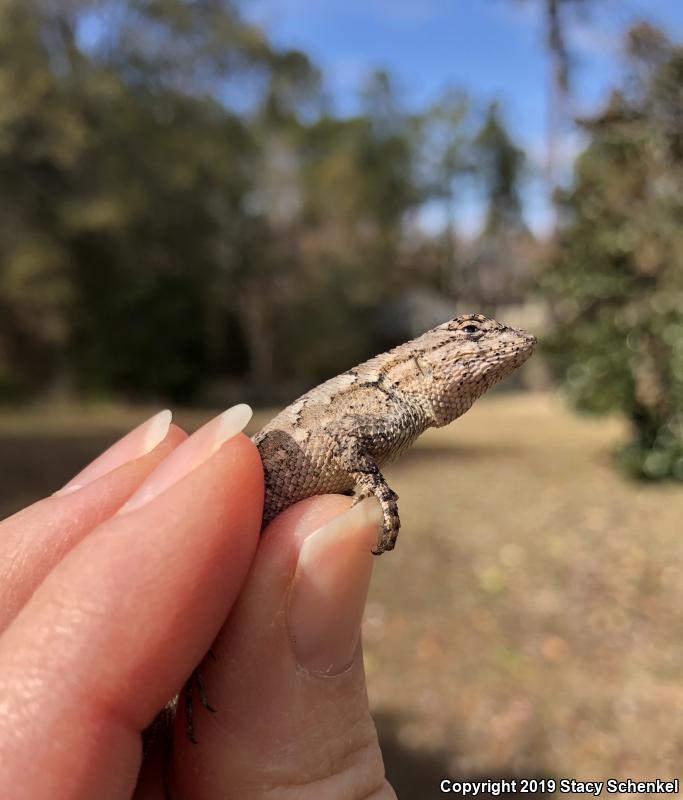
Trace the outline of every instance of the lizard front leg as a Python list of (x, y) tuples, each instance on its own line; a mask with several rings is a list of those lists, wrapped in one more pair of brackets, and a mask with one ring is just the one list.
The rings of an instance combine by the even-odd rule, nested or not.
[(394, 548), (400, 527), (400, 521), (397, 503), (398, 496), (388, 485), (377, 464), (368, 451), (367, 445), (362, 438), (352, 435), (338, 453), (338, 459), (342, 467), (352, 478), (358, 490), (354, 503), (372, 495), (376, 496), (380, 502), (383, 513), (383, 526), (376, 545), (372, 552), (377, 555)]

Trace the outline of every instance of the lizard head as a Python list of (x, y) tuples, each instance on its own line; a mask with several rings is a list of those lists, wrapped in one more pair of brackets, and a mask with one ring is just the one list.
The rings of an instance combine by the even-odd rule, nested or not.
[(445, 425), (468, 410), (474, 402), (492, 386), (522, 365), (532, 353), (536, 344), (536, 338), (525, 331), (513, 328), (479, 314), (456, 317), (431, 331), (432, 337), (430, 350), (424, 349), (419, 357), (423, 372), (427, 372), (431, 378), (430, 403), (438, 426)]

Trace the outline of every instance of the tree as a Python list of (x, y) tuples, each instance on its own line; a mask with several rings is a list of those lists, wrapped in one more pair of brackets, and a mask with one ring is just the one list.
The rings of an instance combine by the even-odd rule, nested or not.
[(541, 281), (557, 322), (546, 346), (570, 399), (581, 409), (602, 413), (619, 408), (631, 422), (633, 438), (619, 455), (630, 473), (649, 478), (674, 477), (683, 481), (683, 245), (683, 124), (683, 48), (671, 46), (657, 30), (641, 25), (632, 30), (629, 39), (631, 68), (625, 91), (614, 93), (605, 111), (584, 123), (592, 141), (577, 163), (574, 184), (560, 199), (561, 223), (557, 253)]
[(465, 129), (465, 123), (468, 111), (468, 103), (464, 93), (449, 86), (425, 111), (414, 116), (413, 123), (413, 132), (416, 163), (418, 167), (416, 179), (423, 200), (435, 200), (442, 203), (446, 222), (443, 234), (443, 244), (441, 257), (437, 259), (437, 268), (434, 282), (436, 289), (448, 294), (457, 291), (456, 280), (456, 217), (459, 183), (464, 176), (471, 174), (473, 167), (468, 151), (469, 139)]
[[(70, 45), (68, 34), (50, 17), (41, 17), (35, 2), (5, 2), (0, 5), (0, 212), (3, 221), (0, 231), (0, 396), (38, 389), (56, 378), (61, 366), (60, 356), (69, 338), (68, 314), (72, 298), (72, 284), (68, 248), (61, 235), (61, 213), (74, 185), (79, 164), (87, 145), (87, 126), (80, 111), (70, 102), (71, 88), (56, 72), (68, 72)], [(51, 55), (45, 43), (51, 42), (54, 50)]]
[(504, 228), (511, 229), (525, 229), (522, 214), (522, 206), (520, 196), (520, 186), (525, 159), (525, 153), (514, 144), (500, 117), (498, 106), (494, 103), (489, 108), (486, 118), (473, 143), (476, 164), (480, 179), (484, 186), (487, 200), (487, 211), (485, 229), (485, 234), (492, 235)]
[[(337, 117), (326, 107), (322, 76), (304, 52), (277, 49), (262, 30), (246, 22), (235, 0), (0, 0), (0, 291), (0, 396), (38, 393), (60, 385), (88, 395), (191, 400), (228, 379), (243, 378), (265, 398), (285, 375), (290, 386), (340, 371), (392, 342), (377, 322), (388, 292), (428, 285), (452, 292), (454, 230), (460, 176), (470, 171), (465, 97), (451, 90), (424, 112), (407, 113), (388, 73), (370, 75), (356, 117)], [(447, 210), (446, 246), (416, 248), (409, 221), (428, 198), (443, 202)], [(507, 185), (495, 189), (502, 216), (515, 216), (514, 175), (507, 175)], [(496, 149), (483, 138), (481, 154)], [(492, 170), (511, 167), (504, 159)]]
[(0, 305), (0, 355), (17, 389), (39, 390), (66, 374), (84, 390), (186, 398), (196, 393), (208, 374), (230, 372), (240, 361), (232, 319), (236, 317), (235, 278), (244, 260), (243, 234), (252, 218), (245, 200), (252, 188), (255, 142), (250, 128), (224, 102), (228, 79), (254, 72), (269, 76), (287, 57), (272, 50), (261, 32), (243, 23), (232, 0), (124, 0), (108, 3), (74, 0), (58, 4), (48, 0), (5, 0), (0, 8), (0, 203), (8, 223), (0, 233)]
[(544, 33), (545, 43), (551, 62), (551, 74), (548, 87), (547, 124), (547, 150), (546, 167), (547, 181), (550, 193), (554, 191), (557, 181), (556, 166), (558, 137), (569, 121), (568, 102), (570, 96), (573, 59), (567, 40), (567, 20), (566, 11), (571, 8), (585, 10), (596, 0), (539, 0), (544, 18)]
[(495, 103), (489, 107), (484, 119), (470, 146), (475, 181), (483, 190), (486, 206), (485, 224), (480, 234), (465, 250), (461, 266), (460, 284), (463, 295), (473, 304), (495, 315), (500, 306), (521, 302), (525, 297), (534, 261), (530, 256), (534, 243), (524, 221), (521, 197), (521, 184), (524, 177), (525, 153), (516, 146), (506, 128), (498, 107)]
[[(299, 139), (301, 218), (297, 234), (298, 282), (285, 315), (289, 322), (284, 339), (297, 354), (298, 369), (315, 376), (328, 377), (377, 351), (376, 313), (386, 299), (386, 285), (399, 286), (401, 279), (399, 266), (406, 214), (420, 201), (414, 175), (414, 150), (409, 133), (409, 120), (396, 101), (389, 77), (380, 74), (371, 76), (364, 98), (374, 97), (372, 112), (343, 120), (327, 114), (300, 129)], [(297, 365), (289, 363), (289, 372), (296, 370)], [(311, 329), (319, 332), (311, 338)]]

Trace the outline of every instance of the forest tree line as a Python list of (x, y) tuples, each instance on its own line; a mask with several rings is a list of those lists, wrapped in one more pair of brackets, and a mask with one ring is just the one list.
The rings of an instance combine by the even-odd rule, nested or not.
[[(557, 192), (557, 226), (549, 241), (536, 243), (524, 224), (522, 184), (529, 172), (524, 154), (506, 130), (502, 110), (451, 87), (426, 108), (406, 110), (390, 75), (376, 71), (362, 86), (358, 114), (341, 117), (327, 98), (324, 76), (305, 53), (276, 47), (265, 31), (247, 21), (234, 0), (1, 0), (0, 16), (0, 401), (22, 401), (61, 392), (73, 396), (194, 401), (208, 398), (212, 386), (231, 380), (267, 401), (277, 385), (309, 385), (399, 341), (402, 321), (395, 299), (412, 292), (490, 313), (507, 304), (541, 303), (548, 317), (543, 350), (553, 373), (577, 408), (600, 413), (618, 409), (631, 421), (634, 436), (621, 458), (632, 474), (683, 479), (683, 49), (646, 22), (633, 26), (624, 45), (624, 76), (601, 112), (580, 121), (588, 144), (576, 162), (571, 185)], [(590, 0), (537, 0), (546, 10), (554, 82), (560, 94), (568, 92), (571, 61), (562, 29), (562, 9)], [(476, 242), (460, 242), (456, 229), (467, 191), (485, 197), (486, 221)], [(439, 208), (444, 229), (427, 235), (418, 224), (425, 207)]]
[[(57, 389), (92, 396), (199, 398), (210, 380), (233, 375), (256, 387), (287, 379), (325, 377), (393, 342), (378, 322), (389, 300), (407, 287), (424, 286), (451, 297), (457, 293), (455, 223), (460, 182), (473, 181), (490, 197), (486, 231), (523, 227), (519, 190), (524, 156), (509, 138), (497, 108), (473, 109), (461, 91), (450, 90), (418, 114), (403, 110), (387, 73), (370, 74), (361, 91), (361, 112), (352, 118), (335, 115), (326, 97), (323, 77), (305, 53), (275, 49), (264, 31), (247, 23), (230, 1), (133, 0), (105, 4), (81, 1), (5, 0), (0, 6), (0, 385), (0, 396), (19, 398)], [(414, 219), (427, 202), (441, 204), (450, 222), (441, 236), (421, 236)]]

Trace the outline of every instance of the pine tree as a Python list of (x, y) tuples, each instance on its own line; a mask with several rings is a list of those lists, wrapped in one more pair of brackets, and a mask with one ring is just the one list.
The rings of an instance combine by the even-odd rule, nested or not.
[(556, 317), (556, 325), (546, 345), (570, 399), (581, 409), (602, 413), (618, 409), (630, 420), (634, 436), (620, 454), (621, 463), (634, 475), (654, 479), (669, 477), (683, 480), (683, 219), (683, 48), (670, 45), (662, 33), (642, 23), (629, 32), (628, 47), (631, 67), (622, 92), (615, 92), (603, 113), (583, 123), (590, 136), (590, 144), (577, 162), (573, 187), (561, 197), (559, 247), (541, 283)]

